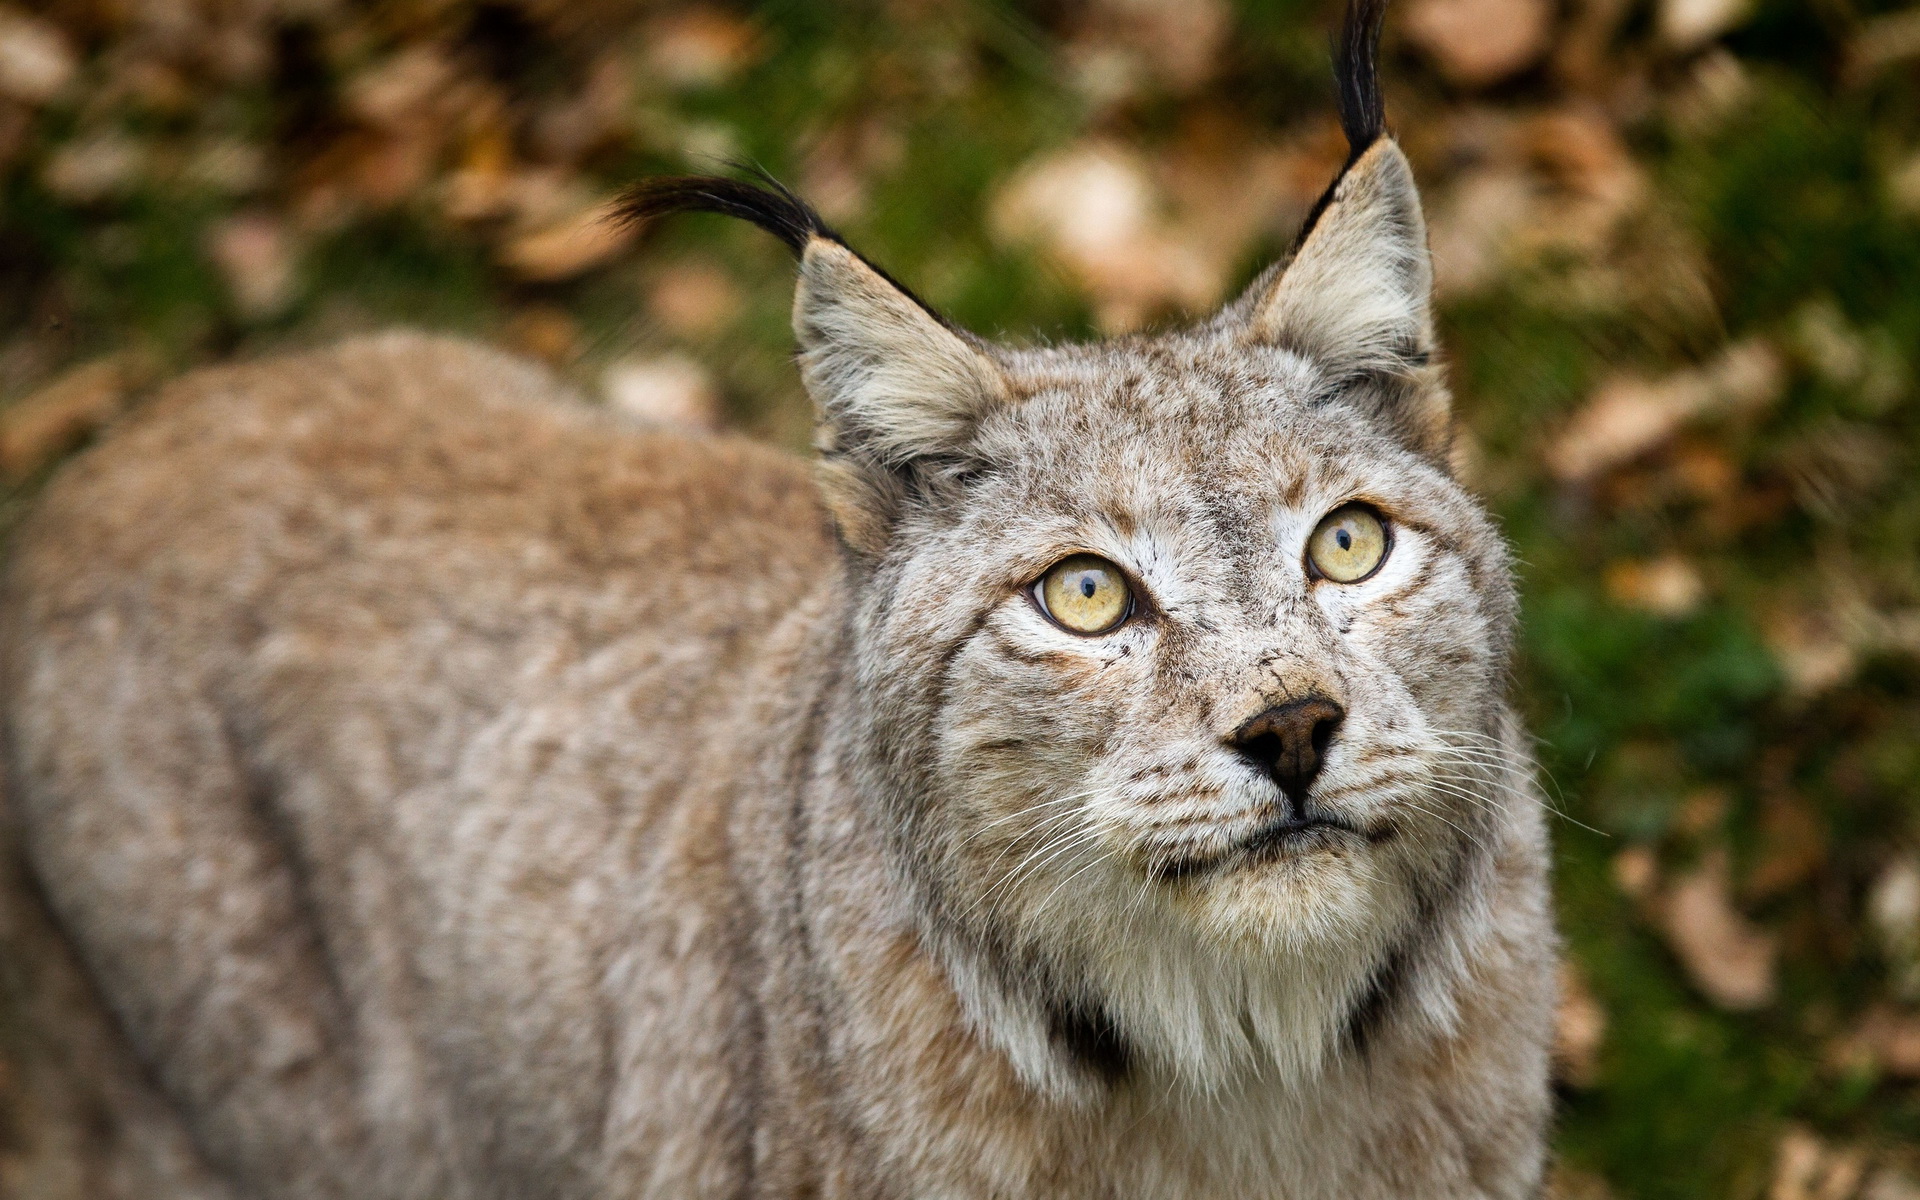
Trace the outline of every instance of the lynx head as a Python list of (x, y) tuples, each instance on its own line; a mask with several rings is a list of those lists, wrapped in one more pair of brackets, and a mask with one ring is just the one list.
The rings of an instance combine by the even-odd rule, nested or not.
[(1408, 159), (1383, 130), (1374, 66), (1380, 5), (1363, 1), (1350, 15), (1337, 51), (1351, 155), (1286, 259), (1210, 321), (1158, 336), (1035, 350), (997, 348), (953, 327), (849, 248), (789, 193), (725, 179), (665, 179), (632, 194), (637, 216), (693, 207), (745, 216), (783, 236), (801, 260), (794, 319), (804, 380), (817, 405), (821, 487), (847, 548), (855, 662), (845, 701), (852, 775), (885, 819), (926, 928), (975, 1019), (1035, 1084), (1069, 1091), (1133, 1071), (1156, 1071), (1207, 1092), (1250, 1072), (1313, 1073), (1384, 1019), (1448, 1020), (1444, 965), (1506, 822), (1525, 822), (1502, 694), (1513, 602), (1501, 539), (1449, 471), (1449, 402), (1435, 355), (1425, 228)]

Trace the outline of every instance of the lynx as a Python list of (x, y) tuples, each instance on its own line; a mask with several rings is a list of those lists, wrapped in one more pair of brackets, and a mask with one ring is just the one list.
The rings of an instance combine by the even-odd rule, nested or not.
[(18, 532), (5, 579), (0, 731), (19, 870), (8, 937), (35, 1035), (22, 1188), (41, 1196), (465, 1198), (798, 1197), (1513, 1198), (1541, 1187), (1555, 954), (1543, 818), (1524, 735), (1505, 696), (1516, 604), (1502, 538), (1450, 470), (1451, 404), (1436, 357), (1425, 230), (1409, 162), (1384, 129), (1375, 65), (1380, 4), (1360, 0), (1336, 46), (1349, 157), (1288, 256), (1212, 319), (1157, 335), (1035, 349), (1001, 348), (951, 326), (774, 185), (724, 177), (659, 180), (632, 193), (636, 219), (700, 209), (745, 217), (786, 240), (800, 263), (793, 322), (819, 429), (813, 465), (744, 440), (635, 428), (576, 398), (536, 368), (461, 341), (401, 333), (186, 377), (60, 475)]

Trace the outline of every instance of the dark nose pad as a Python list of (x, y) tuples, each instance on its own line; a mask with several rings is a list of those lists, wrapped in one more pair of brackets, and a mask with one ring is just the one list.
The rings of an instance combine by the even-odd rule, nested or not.
[(1311, 696), (1269, 709), (1253, 718), (1233, 734), (1229, 741), (1233, 748), (1268, 773), (1297, 809), (1304, 803), (1306, 793), (1321, 767), (1328, 744), (1345, 715), (1342, 706), (1322, 696)]

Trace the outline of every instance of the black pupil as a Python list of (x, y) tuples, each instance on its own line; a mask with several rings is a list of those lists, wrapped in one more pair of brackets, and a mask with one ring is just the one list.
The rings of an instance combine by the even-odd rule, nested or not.
[(1080, 590), (1084, 598), (1092, 599), (1097, 590), (1097, 583), (1094, 576), (1090, 574), (1083, 574), (1080, 584)]
[(1337, 543), (1342, 550), (1351, 550), (1353, 540), (1350, 531), (1343, 529), (1338, 529), (1335, 534), (1335, 539)]

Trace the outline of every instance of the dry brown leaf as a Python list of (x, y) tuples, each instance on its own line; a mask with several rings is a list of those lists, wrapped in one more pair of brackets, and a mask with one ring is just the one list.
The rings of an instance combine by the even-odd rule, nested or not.
[(1068, 49), (1078, 82), (1097, 103), (1110, 103), (1129, 98), (1149, 78), (1176, 90), (1188, 90), (1205, 82), (1214, 72), (1231, 27), (1232, 15), (1226, 0), (1092, 0)]
[(1645, 560), (1623, 560), (1610, 564), (1605, 573), (1605, 588), (1610, 599), (1622, 606), (1670, 618), (1684, 617), (1697, 610), (1706, 597), (1706, 585), (1697, 568), (1687, 559), (1676, 553)]
[(106, 359), (76, 367), (24, 398), (0, 410), (0, 477), (18, 483), (92, 431), (106, 424), (120, 411), (128, 386), (127, 373), (121, 361)]
[(408, 47), (348, 80), (344, 87), (342, 100), (346, 112), (371, 126), (397, 131), (413, 123), (435, 106), (456, 74), (453, 65), (437, 46), (429, 44)]
[(1101, 326), (1110, 332), (1128, 331), (1165, 308), (1201, 312), (1220, 302), (1231, 273), (1252, 242), (1295, 213), (1303, 213), (1339, 163), (1325, 164), (1318, 140), (1292, 148), (1250, 142), (1237, 133), (1201, 125), (1156, 159), (1106, 141), (1088, 141), (1042, 156), (1015, 173), (996, 193), (990, 212), (990, 228), (1000, 241), (1034, 243), (1064, 268), (1090, 293)]
[(1429, 228), (1437, 294), (1446, 297), (1464, 296), (1496, 282), (1507, 266), (1522, 233), (1539, 219), (1541, 196), (1540, 185), (1532, 173), (1514, 165), (1468, 172), (1436, 200)]
[(72, 80), (78, 68), (74, 53), (65, 33), (51, 22), (9, 6), (0, 8), (0, 94), (27, 104), (42, 104), (58, 96)]
[(1837, 626), (1830, 612), (1781, 608), (1767, 615), (1762, 622), (1762, 635), (1776, 663), (1781, 669), (1792, 692), (1802, 698), (1817, 695), (1850, 679), (1857, 667), (1858, 655), (1851, 642)]
[(1674, 833), (1696, 838), (1706, 836), (1718, 829), (1724, 820), (1731, 805), (1731, 797), (1724, 787), (1702, 787), (1694, 790), (1687, 795), (1676, 812), (1672, 824)]
[(1690, 420), (1712, 414), (1753, 410), (1771, 403), (1780, 395), (1786, 378), (1780, 354), (1764, 340), (1750, 339), (1728, 347), (1717, 359), (1699, 368), (1681, 371), (1659, 380), (1620, 378), (1603, 384), (1550, 445), (1546, 457), (1551, 472), (1564, 482), (1581, 482), (1638, 457), (1666, 442)]
[(1853, 1200), (1866, 1173), (1867, 1156), (1859, 1149), (1831, 1146), (1803, 1127), (1792, 1125), (1784, 1129), (1776, 1150), (1773, 1176), (1768, 1193), (1768, 1200)]
[(111, 132), (91, 135), (61, 146), (52, 153), (42, 170), (41, 177), (46, 187), (59, 198), (78, 203), (91, 203), (131, 190), (147, 171), (150, 157), (147, 145), (121, 133)]
[(671, 87), (686, 88), (711, 87), (725, 82), (753, 60), (758, 46), (758, 32), (752, 24), (717, 8), (698, 7), (664, 15), (650, 25), (644, 43), (646, 64), (651, 73)]
[(664, 268), (656, 275), (647, 291), (646, 301), (648, 312), (668, 330), (683, 337), (699, 337), (712, 334), (732, 321), (743, 303), (740, 292), (730, 275), (716, 264), (695, 260), (677, 263)]
[(1729, 1010), (1744, 1011), (1765, 1007), (1774, 998), (1776, 948), (1772, 935), (1749, 922), (1734, 906), (1731, 895), (1728, 862), (1724, 850), (1716, 848), (1707, 852), (1695, 869), (1677, 878), (1662, 901), (1663, 923), (1668, 942), (1695, 985), (1714, 1003)]
[(1920, 1200), (1920, 1184), (1904, 1171), (1890, 1166), (1884, 1166), (1875, 1171), (1859, 1194), (1859, 1200)]
[(617, 202), (609, 201), (593, 207), (555, 225), (512, 239), (501, 250), (501, 261), (527, 280), (554, 281), (572, 277), (609, 262), (630, 244), (638, 231), (632, 223), (620, 219)]
[(905, 155), (905, 141), (895, 124), (877, 115), (870, 114), (861, 119), (846, 122), (828, 131), (808, 152), (802, 173), (802, 190), (821, 213), (833, 221), (852, 221), (864, 211), (870, 181), (875, 174), (897, 166)]
[(1553, 1054), (1558, 1077), (1576, 1087), (1591, 1087), (1597, 1079), (1599, 1053), (1604, 1043), (1608, 1021), (1606, 1011), (1592, 992), (1578, 966), (1569, 960), (1562, 959), (1559, 971), (1559, 998)]
[(581, 351), (581, 333), (578, 323), (566, 310), (552, 304), (535, 304), (520, 309), (509, 318), (503, 333), (508, 343), (525, 353), (555, 365), (565, 365), (576, 359)]
[(1881, 868), (1868, 894), (1866, 912), (1888, 963), (1893, 990), (1905, 999), (1920, 999), (1920, 857), (1903, 853)]
[(1475, 87), (1488, 85), (1509, 77), (1536, 61), (1546, 48), (1553, 10), (1545, 0), (1415, 0), (1407, 9), (1405, 27), (1408, 37), (1431, 56), (1443, 75), (1454, 83)]
[(1660, 0), (1656, 20), (1659, 33), (1664, 42), (1677, 49), (1693, 49), (1730, 31), (1744, 21), (1751, 11), (1751, 0)]
[(282, 314), (297, 296), (294, 248), (283, 218), (263, 210), (231, 216), (208, 230), (208, 253), (220, 271), (239, 314), (254, 321)]
[(1847, 51), (1847, 73), (1854, 81), (1862, 81), (1881, 68), (1920, 57), (1920, 10), (1900, 9), (1862, 22), (1854, 34)]
[(1654, 899), (1660, 885), (1659, 858), (1651, 847), (1643, 845), (1628, 846), (1615, 855), (1611, 864), (1611, 872), (1616, 885), (1624, 895), (1635, 901), (1644, 902)]
[(1829, 1048), (1828, 1057), (1834, 1065), (1846, 1068), (1871, 1067), (1875, 1072), (1906, 1080), (1920, 1079), (1920, 1015), (1884, 1006), (1876, 1006), (1861, 1017), (1845, 1035)]
[(1216, 298), (1219, 276), (1192, 248), (1181, 244), (1168, 230), (1163, 205), (1144, 158), (1134, 151), (1110, 144), (1092, 143), (1068, 148), (1029, 164), (1004, 185), (993, 203), (990, 222), (1002, 240), (1036, 242), (1076, 275), (1093, 297), (1101, 325), (1111, 333), (1137, 327), (1158, 308), (1172, 302), (1196, 310)]
[(602, 376), (602, 390), (610, 406), (627, 416), (646, 422), (706, 430), (716, 429), (721, 423), (720, 397), (709, 372), (697, 361), (677, 353), (651, 358), (630, 358), (613, 363)]

